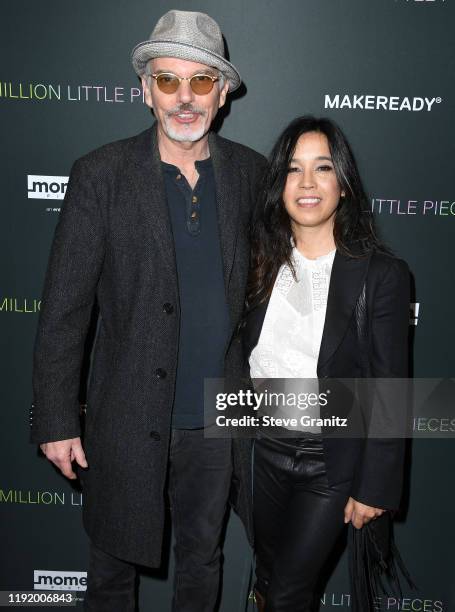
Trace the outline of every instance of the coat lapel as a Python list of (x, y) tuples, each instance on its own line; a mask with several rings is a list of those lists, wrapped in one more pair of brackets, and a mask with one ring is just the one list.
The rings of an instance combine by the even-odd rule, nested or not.
[(337, 250), (334, 260), (330, 281), (326, 314), (318, 361), (318, 371), (328, 361), (340, 344), (345, 334), (353, 313), (354, 308), (361, 292), (367, 274), (370, 256), (356, 258), (344, 256)]
[(136, 182), (137, 188), (136, 198), (141, 210), (141, 217), (149, 230), (149, 234), (158, 246), (165, 266), (173, 279), (177, 279), (175, 255), (171, 223), (167, 203), (164, 180), (161, 167), (161, 161), (158, 147), (156, 126), (156, 122), (152, 127), (140, 134), (132, 152), (133, 159), (140, 173)]
[(232, 157), (232, 150), (228, 142), (212, 132), (209, 136), (209, 145), (214, 171), (216, 187), (216, 195), (219, 230), (225, 286), (227, 290), (232, 269), (236, 242), (239, 211), (239, 203), (241, 199), (240, 178), (238, 170), (233, 164)]
[[(171, 223), (167, 206), (164, 179), (162, 173), (157, 139), (156, 122), (151, 128), (140, 134), (132, 152), (133, 158), (141, 173), (140, 183), (141, 187), (137, 197), (143, 212), (143, 217), (160, 249), (164, 262), (172, 276), (176, 278), (176, 265)], [(241, 198), (239, 173), (232, 161), (232, 150), (227, 141), (219, 137), (214, 133), (209, 133), (209, 147), (215, 175), (218, 219), (225, 285), (227, 290), (234, 259), (239, 209), (239, 203)]]

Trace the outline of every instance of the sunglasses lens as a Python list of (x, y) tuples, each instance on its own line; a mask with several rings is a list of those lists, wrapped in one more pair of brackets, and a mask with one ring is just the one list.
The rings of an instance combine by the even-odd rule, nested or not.
[[(209, 93), (213, 88), (214, 82), (210, 76), (202, 74), (196, 75), (190, 78), (190, 85), (193, 92), (198, 95), (204, 95)], [(171, 73), (163, 73), (156, 76), (156, 80), (158, 87), (163, 93), (172, 94), (176, 92), (180, 84), (180, 79), (175, 75)]]
[(169, 74), (160, 74), (156, 79), (157, 84), (160, 90), (164, 93), (171, 94), (176, 92), (179, 85), (179, 79), (175, 75)]
[(204, 95), (209, 93), (213, 88), (214, 82), (209, 76), (205, 75), (196, 75), (191, 78), (190, 84), (191, 82), (191, 87), (193, 92), (198, 95)]

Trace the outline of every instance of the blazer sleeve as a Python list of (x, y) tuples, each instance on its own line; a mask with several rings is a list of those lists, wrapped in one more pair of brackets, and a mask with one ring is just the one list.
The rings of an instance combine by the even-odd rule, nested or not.
[(104, 257), (104, 233), (97, 192), (98, 182), (91, 174), (92, 164), (84, 158), (75, 162), (72, 168), (67, 189), (54, 236), (46, 273), (34, 349), (33, 370), (33, 401), (30, 418), (30, 443), (41, 443), (78, 437), (80, 433), (79, 385), (84, 346)]
[[(410, 278), (408, 266), (403, 260), (393, 259), (377, 288), (372, 301), (369, 354), (370, 374), (373, 378), (389, 379), (394, 378), (408, 378), (408, 338), (409, 322)], [(384, 438), (377, 437), (373, 434), (366, 439), (362, 460), (355, 476), (352, 497), (356, 500), (371, 506), (392, 510), (398, 509), (402, 493), (405, 443), (405, 438), (392, 437)], [(388, 412), (380, 418), (389, 419), (395, 428), (404, 422), (407, 412), (407, 384), (387, 384), (382, 380), (378, 386), (381, 397), (378, 403), (373, 405), (371, 420), (375, 419), (374, 409), (381, 405)]]

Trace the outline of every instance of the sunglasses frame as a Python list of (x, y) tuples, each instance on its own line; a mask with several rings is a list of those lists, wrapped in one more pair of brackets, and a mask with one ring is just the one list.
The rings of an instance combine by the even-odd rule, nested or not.
[[(177, 87), (174, 92), (165, 92), (160, 88), (159, 88), (161, 92), (166, 94), (171, 95), (177, 91), (182, 81), (187, 80), (189, 83), (192, 91), (197, 95), (206, 95), (210, 93), (213, 89), (214, 83), (220, 80), (220, 77), (211, 75), (204, 73), (198, 73), (189, 77), (181, 77), (171, 72), (161, 72), (148, 75), (156, 80), (158, 88), (158, 77), (166, 75), (171, 76), (176, 78), (179, 82)], [(212, 85), (210, 90), (204, 94), (199, 94), (194, 91), (191, 81), (195, 78), (202, 76), (207, 77), (212, 81)]]

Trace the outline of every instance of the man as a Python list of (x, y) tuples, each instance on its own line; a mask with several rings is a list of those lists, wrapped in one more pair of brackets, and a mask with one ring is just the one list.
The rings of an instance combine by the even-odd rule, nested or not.
[[(216, 22), (205, 14), (170, 10), (159, 20), (149, 40), (134, 47), (132, 63), (141, 79), (146, 103), (153, 110), (157, 123), (138, 136), (107, 145), (75, 161), (54, 239), (45, 284), (35, 350), (34, 377), (34, 403), (31, 439), (68, 478), (76, 478), (71, 462), (75, 462), (84, 490), (83, 520), (91, 545), (85, 610), (128, 611), (134, 609), (135, 563), (155, 567), (160, 564), (166, 491), (169, 495), (175, 540), (176, 570), (172, 610), (201, 612), (214, 610), (219, 584), (220, 536), (232, 473), (230, 441), (204, 437), (203, 378), (241, 374), (240, 345), (233, 332), (241, 317), (249, 259), (247, 226), (265, 159), (250, 149), (217, 136), (209, 128), (228, 94), (242, 83), (236, 68), (225, 59), (221, 32)], [(99, 318), (88, 393), (84, 449), (80, 437), (78, 390), (86, 334), (94, 301), (99, 305)]]

